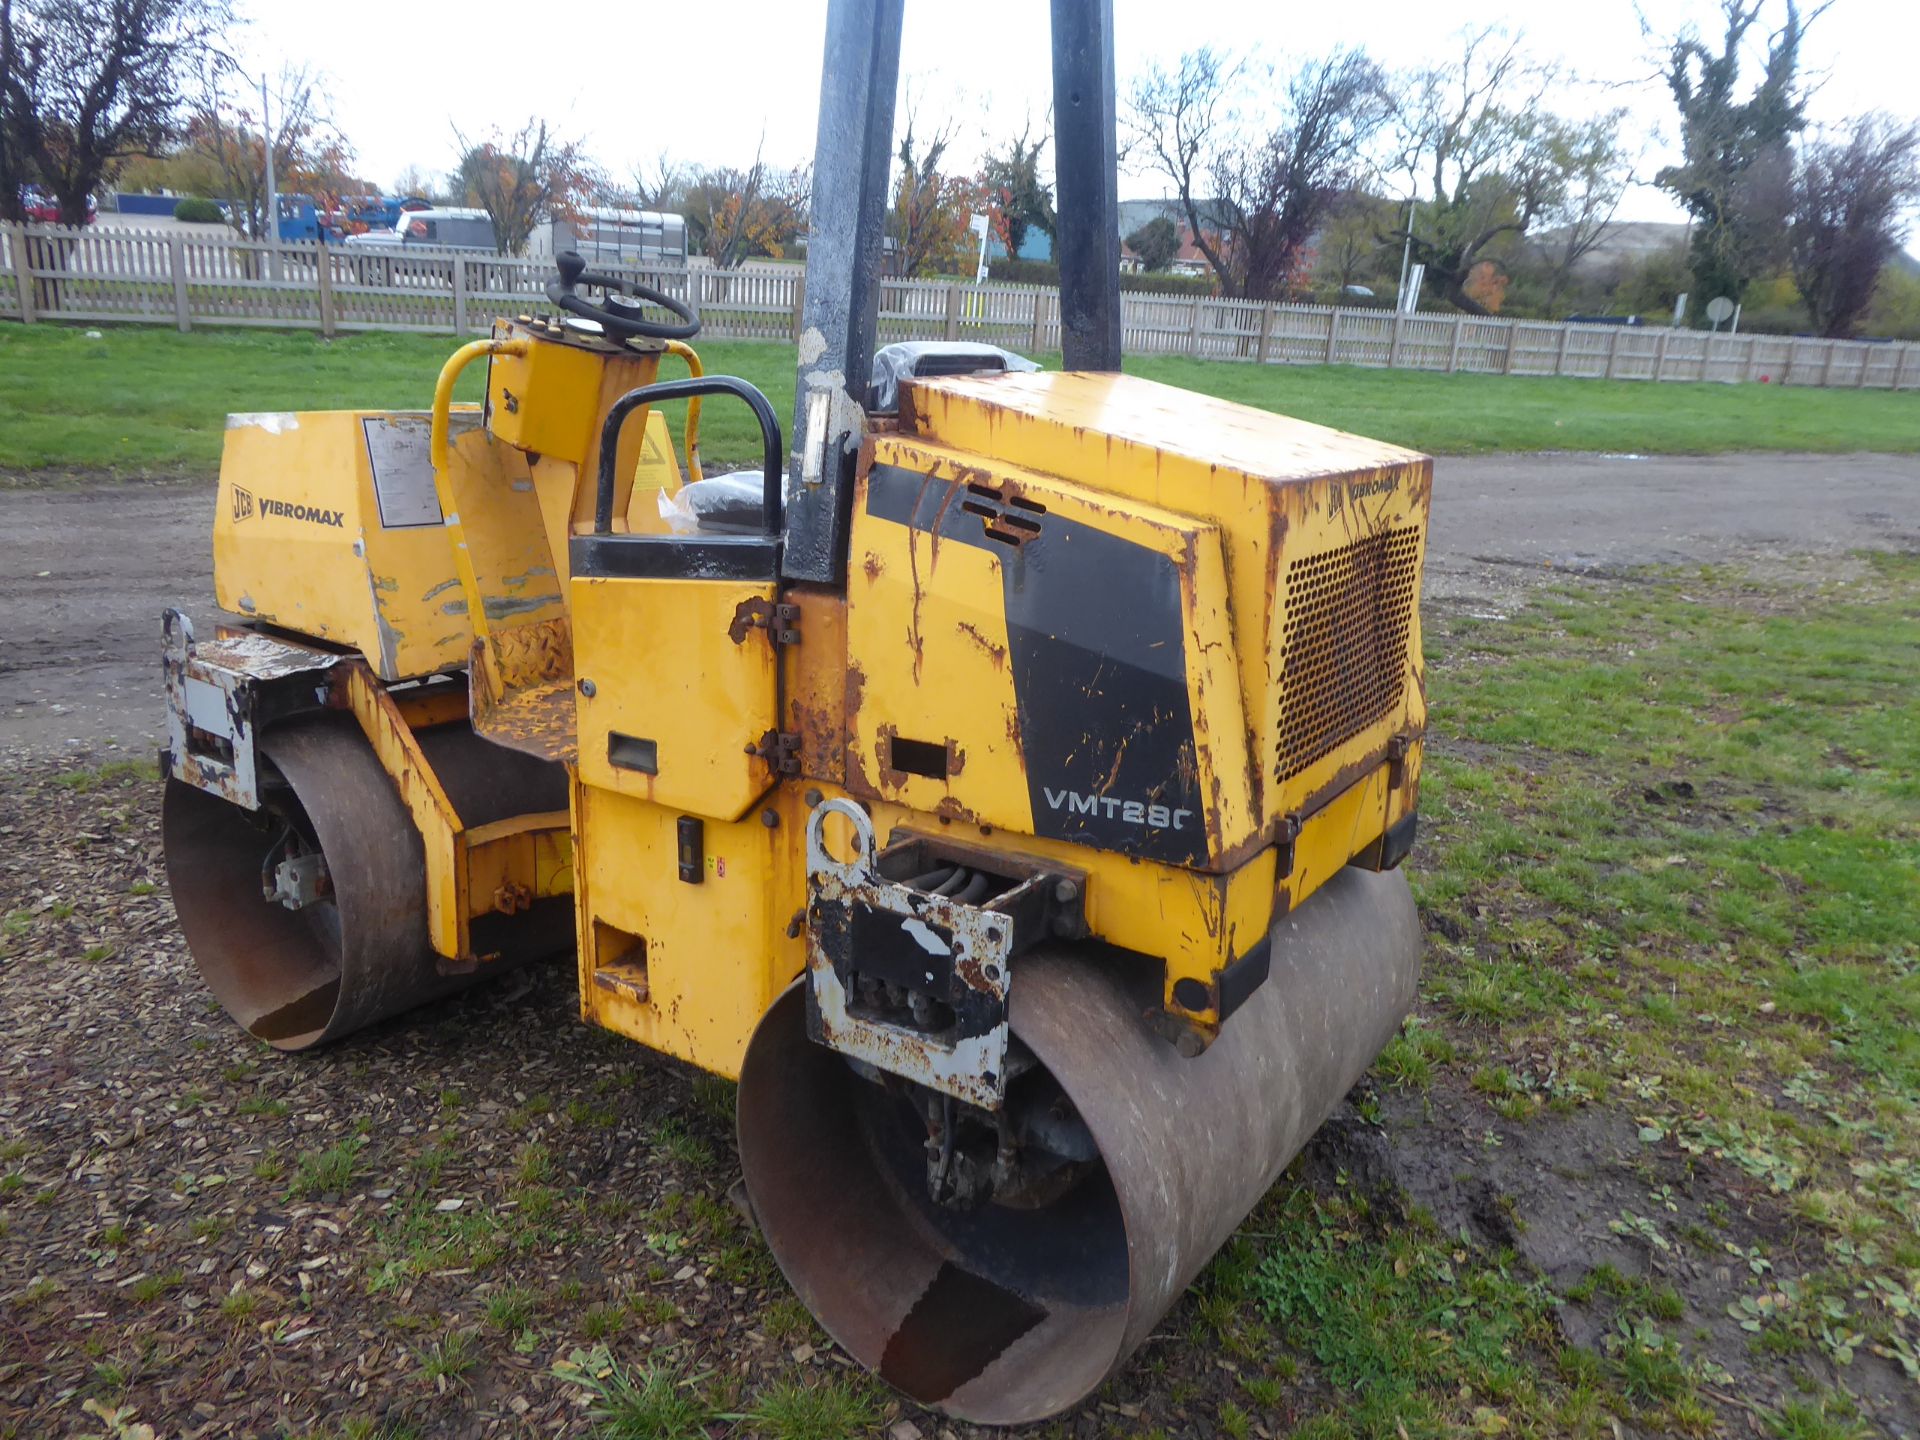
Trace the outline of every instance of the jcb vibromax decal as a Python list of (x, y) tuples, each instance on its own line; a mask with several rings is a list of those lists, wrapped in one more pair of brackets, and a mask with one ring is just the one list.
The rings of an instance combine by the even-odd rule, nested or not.
[(232, 514), (236, 522), (248, 519), (257, 512), (264, 517), (273, 516), (322, 525), (344, 528), (344, 511), (284, 501), (262, 496), (257, 501), (250, 491), (236, 486), (233, 491)]

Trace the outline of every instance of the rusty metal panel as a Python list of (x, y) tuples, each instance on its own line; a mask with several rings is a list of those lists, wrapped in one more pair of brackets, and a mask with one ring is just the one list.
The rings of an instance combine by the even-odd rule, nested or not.
[[(221, 626), (207, 642), (196, 643), (188, 616), (171, 608), (163, 616), (163, 665), (168, 727), (167, 769), (170, 776), (251, 811), (260, 807), (257, 743), (259, 729), (267, 719), (325, 705), (332, 669), (343, 656), (256, 632)], [(273, 701), (263, 709), (262, 687), (276, 691)]]
[[(832, 798), (814, 809), (807, 824), (809, 1034), (833, 1050), (987, 1110), (997, 1110), (1005, 1099), (1008, 997), (1015, 926), (1014, 916), (883, 879), (875, 864), (876, 840), (867, 814), (851, 801)], [(903, 986), (935, 995), (953, 1011), (953, 1023), (936, 1032), (887, 1022), (865, 1012), (851, 986), (855, 972), (872, 975), (893, 961), (886, 975)], [(852, 827), (854, 857), (844, 864), (831, 854), (823, 836), (828, 817), (838, 815)]]

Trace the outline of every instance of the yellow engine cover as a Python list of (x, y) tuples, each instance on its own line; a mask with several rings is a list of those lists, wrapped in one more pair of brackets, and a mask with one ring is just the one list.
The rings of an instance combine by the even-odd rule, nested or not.
[[(361, 653), (381, 679), (388, 682), (466, 667), (473, 636), (428, 457), (429, 416), (425, 411), (326, 411), (234, 414), (227, 421), (214, 530), (216, 602), (229, 611)], [(525, 456), (484, 430), (477, 406), (454, 409), (451, 432), (461, 480), (495, 520), (474, 552), (491, 615), (563, 614), (563, 593), (546, 542)], [(639, 479), (647, 497), (664, 482), (678, 483), (678, 469), (664, 415), (649, 415)]]
[(1410, 451), (1121, 374), (1034, 373), (928, 379), (904, 387), (900, 432), (873, 438), (855, 498), (849, 573), (846, 785), (856, 794), (920, 812), (1175, 865), (1220, 871), (1315, 827), (1337, 867), (1411, 809), (1413, 765), (1402, 763), (1425, 727), (1417, 603), (1431, 461)]

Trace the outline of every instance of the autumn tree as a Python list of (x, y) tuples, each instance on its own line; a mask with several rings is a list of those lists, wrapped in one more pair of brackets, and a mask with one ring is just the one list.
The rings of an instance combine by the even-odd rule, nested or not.
[(234, 225), (245, 235), (260, 239), (271, 233), (273, 218), (268, 212), (266, 149), (272, 145), (275, 187), (280, 195), (308, 193), (325, 198), (339, 195), (350, 172), (352, 153), (328, 116), (326, 98), (313, 71), (304, 66), (289, 65), (270, 89), (271, 113), (262, 118), (257, 89), (224, 69), (203, 77), (201, 97), (187, 128), (186, 143), (176, 163), (202, 167), (209, 178), (207, 192), (231, 203)]
[(1181, 243), (1179, 227), (1167, 215), (1158, 215), (1147, 221), (1124, 238), (1124, 243), (1140, 260), (1145, 270), (1152, 272), (1165, 271), (1178, 254)]
[(983, 202), (977, 181), (943, 172), (940, 167), (952, 140), (952, 126), (941, 127), (924, 146), (915, 144), (915, 116), (909, 111), (896, 158), (899, 169), (888, 233), (895, 244), (899, 275), (910, 277), (971, 269), (966, 255), (971, 241), (970, 218)]
[(232, 18), (226, 0), (0, 0), (0, 219), (21, 219), (20, 184), (31, 180), (52, 194), (64, 225), (85, 224), (90, 198), (127, 157), (158, 152), (179, 134), (187, 111), (188, 88), (204, 59), (217, 50)]
[(1689, 256), (1697, 292), (1704, 298), (1739, 298), (1748, 284), (1780, 259), (1782, 225), (1792, 186), (1791, 138), (1804, 126), (1804, 97), (1798, 80), (1799, 55), (1806, 28), (1819, 11), (1803, 16), (1796, 0), (1785, 0), (1784, 22), (1769, 38), (1759, 80), (1741, 97), (1741, 55), (1769, 0), (1722, 0), (1722, 34), (1714, 45), (1690, 29), (1668, 42), (1664, 75), (1679, 112), (1682, 161), (1657, 173), (1656, 184), (1672, 192), (1693, 217)]
[(556, 137), (545, 120), (534, 116), (510, 134), (497, 129), (474, 143), (455, 128), (459, 157), (453, 176), (454, 188), (468, 204), (484, 209), (491, 220), (499, 254), (522, 255), (536, 225), (577, 213), (600, 185), (600, 177), (579, 142)]
[[(1135, 83), (1129, 98), (1130, 139), (1172, 183), (1194, 239), (1227, 293), (1257, 300), (1277, 299), (1295, 284), (1309, 256), (1310, 240), (1367, 168), (1366, 149), (1388, 117), (1383, 75), (1362, 52), (1341, 50), (1301, 64), (1289, 73), (1205, 48), (1183, 55), (1173, 68), (1151, 66)], [(1242, 113), (1229, 100), (1233, 94), (1279, 99)]]
[(789, 245), (805, 232), (811, 184), (810, 172), (804, 166), (781, 172), (766, 165), (759, 153), (747, 169), (713, 168), (700, 171), (697, 186), (701, 209), (700, 248), (718, 268), (731, 270), (747, 259), (762, 256), (781, 257)]
[(1410, 226), (1396, 233), (1443, 297), (1467, 313), (1487, 313), (1468, 285), (1476, 267), (1567, 212), (1584, 166), (1610, 174), (1624, 163), (1603, 122), (1572, 122), (1553, 115), (1544, 102), (1559, 76), (1527, 59), (1520, 38), (1490, 27), (1464, 33), (1457, 59), (1402, 79), (1396, 124), (1397, 168), (1414, 203)]
[(1903, 212), (1920, 199), (1920, 123), (1896, 124), (1886, 116), (1871, 115), (1854, 122), (1848, 134), (1818, 138), (1805, 146), (1795, 173), (1788, 241), (1793, 277), (1819, 334), (1831, 338), (1849, 338), (1873, 302), (1884, 266), (1897, 252), (1904, 233)]
[(1032, 139), (1030, 120), (1018, 135), (1009, 138), (1000, 148), (989, 152), (983, 163), (981, 179), (993, 232), (1010, 257), (1018, 257), (1030, 230), (1036, 229), (1052, 237), (1057, 219), (1051, 189), (1040, 175), (1040, 156), (1050, 137), (1045, 133)]

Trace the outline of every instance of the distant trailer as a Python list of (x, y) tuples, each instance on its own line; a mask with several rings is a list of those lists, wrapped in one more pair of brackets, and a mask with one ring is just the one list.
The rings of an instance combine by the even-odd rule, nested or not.
[(591, 266), (685, 266), (688, 254), (685, 218), (677, 214), (617, 208), (587, 209), (568, 219), (556, 219), (536, 227), (528, 242), (527, 256), (541, 260), (569, 250), (577, 251)]

